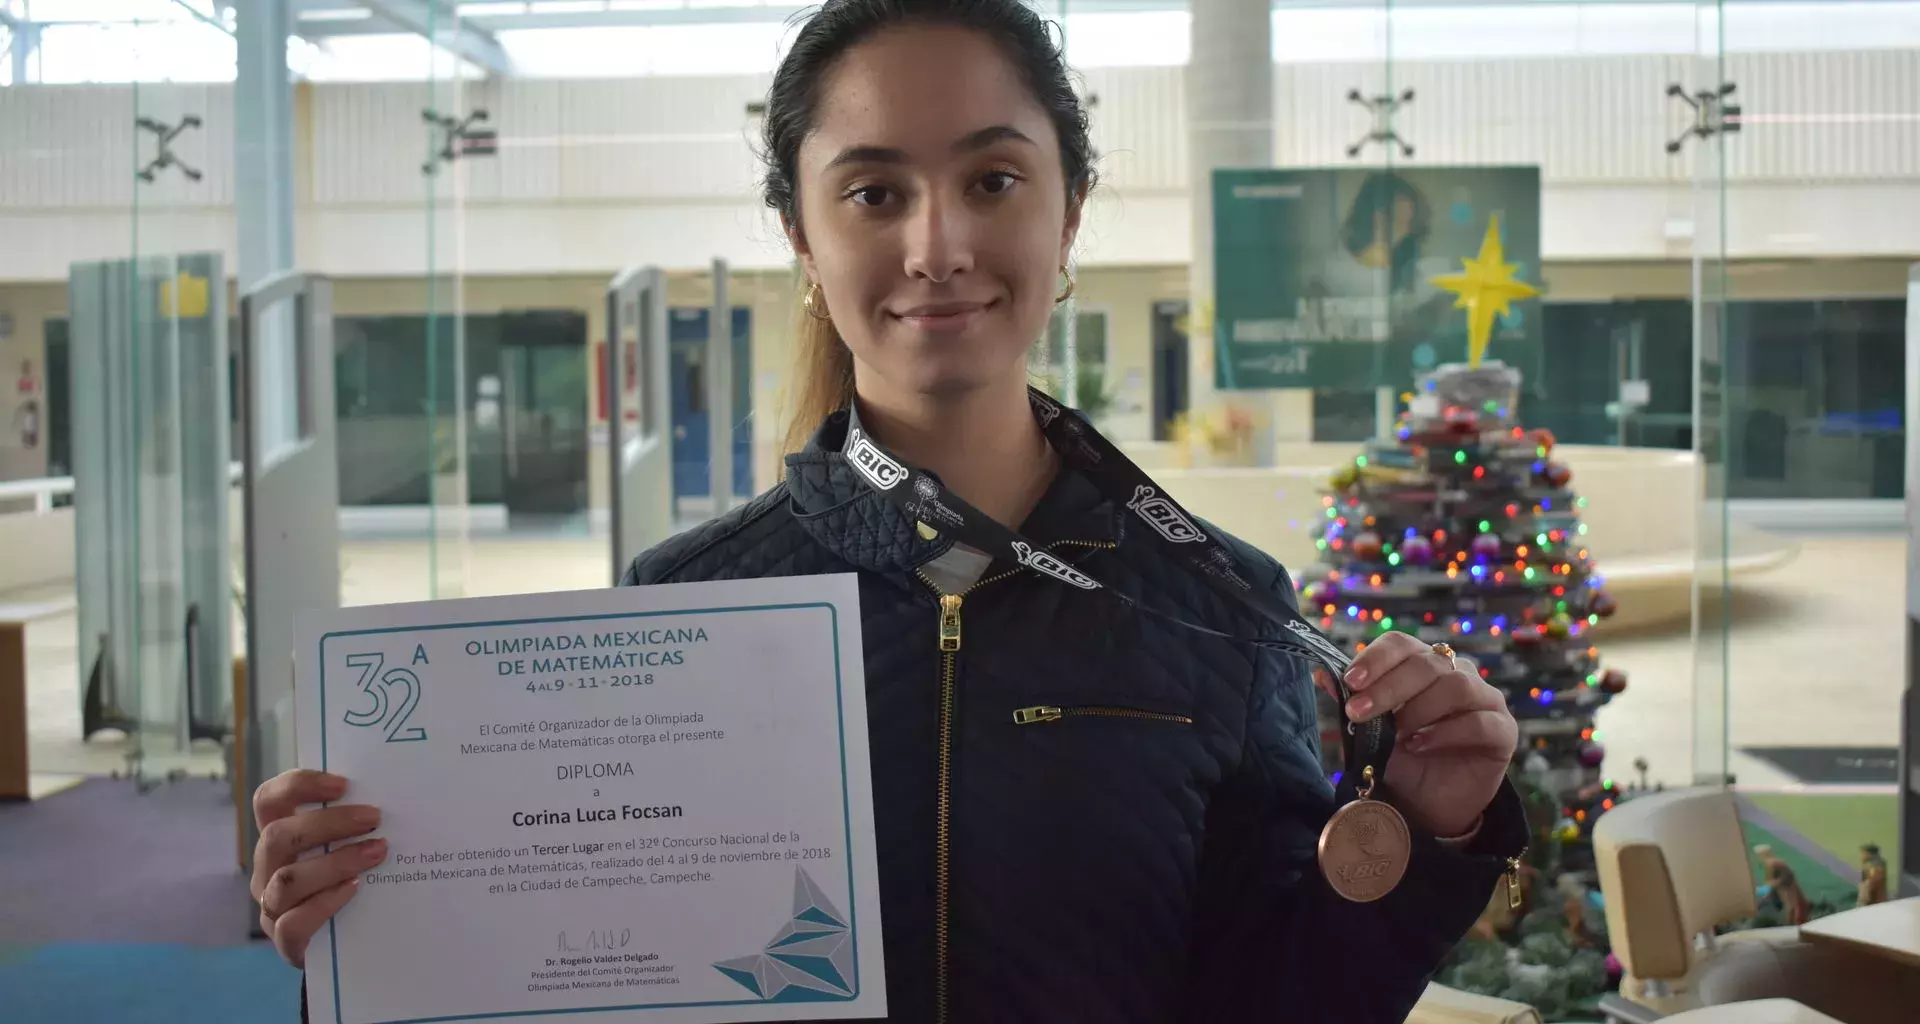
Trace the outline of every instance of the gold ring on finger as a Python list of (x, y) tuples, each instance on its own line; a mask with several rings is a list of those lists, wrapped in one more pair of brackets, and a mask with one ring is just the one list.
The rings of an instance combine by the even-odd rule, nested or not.
[(1448, 659), (1450, 665), (1457, 667), (1457, 655), (1453, 648), (1448, 644), (1444, 642), (1431, 644), (1431, 649), (1434, 653), (1442, 656)]

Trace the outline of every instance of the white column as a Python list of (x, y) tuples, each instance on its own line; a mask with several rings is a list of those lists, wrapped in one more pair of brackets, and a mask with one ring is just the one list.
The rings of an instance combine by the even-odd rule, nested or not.
[[(1272, 166), (1274, 160), (1273, 79), (1270, 0), (1192, 0), (1191, 55), (1187, 70), (1191, 205), (1190, 323), (1199, 329), (1190, 337), (1188, 407), (1195, 414), (1205, 414), (1219, 398), (1215, 388), (1214, 295), (1212, 169)], [(1242, 395), (1241, 404), (1269, 409), (1273, 434), (1257, 444), (1260, 451), (1271, 451), (1273, 439), (1304, 440), (1311, 436), (1311, 392), (1302, 389)]]

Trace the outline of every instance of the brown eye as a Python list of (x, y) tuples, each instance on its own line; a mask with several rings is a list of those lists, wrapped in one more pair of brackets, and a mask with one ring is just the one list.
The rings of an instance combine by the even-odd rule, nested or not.
[(1011, 191), (1018, 179), (1012, 173), (1001, 171), (987, 173), (981, 180), (980, 186), (985, 193), (991, 195), (1000, 195)]
[(883, 186), (864, 186), (850, 191), (847, 196), (857, 204), (862, 205), (876, 207), (884, 204), (889, 195), (889, 190)]

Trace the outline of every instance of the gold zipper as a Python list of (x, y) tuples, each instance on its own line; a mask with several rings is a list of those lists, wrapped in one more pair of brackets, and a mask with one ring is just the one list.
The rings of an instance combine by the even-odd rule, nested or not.
[(936, 949), (938, 969), (936, 977), (936, 1021), (945, 1024), (948, 1014), (948, 973), (952, 739), (954, 721), (956, 658), (960, 645), (960, 612), (963, 595), (942, 595), (940, 647), (942, 658), (939, 734), (939, 763), (936, 836)]
[(1191, 725), (1194, 721), (1188, 716), (1112, 706), (1057, 706), (1043, 705), (1017, 709), (1013, 714), (1015, 724), (1026, 725), (1056, 722), (1068, 717), (1102, 717), (1147, 720)]
[(940, 615), (938, 641), (940, 651), (944, 654), (951, 654), (960, 650), (961, 638), (961, 625), (960, 612), (963, 596), (959, 594), (942, 594), (940, 598)]
[[(961, 614), (964, 597), (983, 586), (1018, 574), (1022, 569), (1015, 568), (976, 581), (959, 594), (944, 594), (922, 569), (915, 574), (939, 599), (938, 648), (941, 653), (941, 669), (936, 832), (936, 1024), (946, 1024), (949, 1011), (948, 980), (952, 746), (957, 658), (961, 645)], [(1108, 549), (1118, 546), (1112, 542), (1086, 541), (1060, 541), (1044, 546), (1048, 550), (1058, 546), (1077, 546)]]
[(1518, 910), (1522, 903), (1521, 876), (1521, 857), (1527, 852), (1524, 847), (1520, 854), (1507, 859), (1506, 881), (1507, 881), (1510, 909)]

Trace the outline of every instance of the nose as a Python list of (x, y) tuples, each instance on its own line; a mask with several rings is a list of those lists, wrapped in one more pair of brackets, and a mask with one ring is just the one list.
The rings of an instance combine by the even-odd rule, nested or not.
[(937, 191), (924, 197), (910, 213), (906, 227), (906, 255), (905, 270), (908, 276), (927, 280), (939, 284), (973, 268), (973, 226), (963, 199), (942, 195)]

